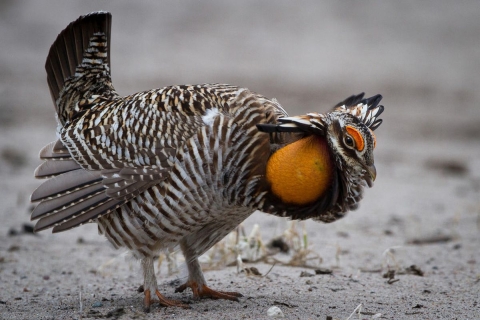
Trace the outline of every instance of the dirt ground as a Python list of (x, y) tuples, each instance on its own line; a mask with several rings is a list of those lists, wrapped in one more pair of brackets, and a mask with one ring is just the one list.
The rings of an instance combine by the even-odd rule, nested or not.
[[(64, 1), (0, 0), (0, 319), (270, 319), (266, 310), (275, 305), (290, 319), (480, 319), (480, 42), (480, 6), (477, 1), (386, 1), (326, 2), (252, 1), (233, 2), (215, 1)], [(40, 148), (55, 138), (54, 110), (47, 87), (44, 63), (48, 50), (59, 31), (80, 15), (101, 9), (113, 12), (112, 63), (113, 84), (121, 95), (172, 84), (218, 82), (240, 85), (278, 100), (291, 115), (325, 110), (352, 94), (364, 91), (369, 95), (383, 94), (385, 109), (383, 125), (378, 129), (375, 162), (378, 174), (374, 187), (367, 191), (359, 209), (338, 222), (326, 225), (309, 221), (292, 226), (288, 221), (257, 212), (242, 225), (248, 235), (258, 223), (258, 235), (264, 243), (297, 229), (300, 237), (286, 236), (292, 246), (289, 254), (279, 253), (256, 262), (245, 262), (243, 268), (257, 268), (261, 276), (237, 271), (234, 254), (219, 258), (223, 250), (235, 248), (228, 240), (216, 248), (214, 260), (221, 265), (204, 273), (212, 288), (243, 293), (240, 302), (207, 300), (193, 301), (191, 292), (173, 293), (182, 272), (170, 275), (165, 261), (158, 272), (159, 288), (167, 297), (187, 302), (192, 309), (154, 307), (149, 315), (142, 312), (143, 294), (136, 292), (142, 280), (139, 264), (120, 251), (116, 251), (97, 233), (95, 225), (87, 225), (62, 234), (31, 234), (29, 195), (41, 183), (33, 178)], [(308, 247), (295, 248), (305, 229)], [(295, 253), (308, 253), (309, 260), (293, 257)], [(330, 274), (315, 274), (317, 268), (330, 269)], [(289, 261), (301, 266), (286, 266)]]

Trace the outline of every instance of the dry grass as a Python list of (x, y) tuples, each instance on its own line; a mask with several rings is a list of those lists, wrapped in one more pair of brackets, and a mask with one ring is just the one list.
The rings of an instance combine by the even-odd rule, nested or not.
[[(273, 265), (278, 265), (311, 268), (318, 268), (322, 261), (320, 255), (313, 250), (313, 246), (309, 242), (304, 222), (289, 221), (285, 230), (279, 235), (273, 237), (267, 241), (264, 240), (262, 234), (260, 226), (255, 224), (247, 235), (244, 225), (242, 224), (198, 259), (204, 271), (223, 269), (228, 266), (237, 266), (237, 273), (246, 272), (247, 275), (254, 274), (251, 270), (246, 270), (245, 263), (255, 263), (262, 262)], [(184, 261), (183, 256), (176, 251), (167, 254), (163, 253), (159, 256), (157, 266), (157, 272), (160, 272), (162, 264), (167, 263), (167, 272), (169, 276), (178, 273), (179, 269), (178, 265)], [(288, 253), (280, 253), (281, 250), (270, 246), (273, 240), (282, 241), (288, 248)]]

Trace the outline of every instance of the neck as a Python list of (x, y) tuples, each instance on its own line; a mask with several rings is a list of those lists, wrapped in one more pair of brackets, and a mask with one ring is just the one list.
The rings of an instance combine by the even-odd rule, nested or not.
[(334, 167), (327, 141), (323, 137), (311, 136), (299, 140), (284, 147), (275, 152), (270, 158), (267, 164), (266, 178), (270, 184), (272, 193), (286, 204), (299, 205), (307, 205), (314, 202), (324, 195), (330, 186), (332, 181)]

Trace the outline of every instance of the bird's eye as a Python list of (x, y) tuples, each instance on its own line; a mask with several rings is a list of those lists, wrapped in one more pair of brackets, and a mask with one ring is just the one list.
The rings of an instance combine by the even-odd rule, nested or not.
[(354, 142), (353, 138), (347, 135), (345, 138), (345, 144), (348, 146), (353, 148), (354, 144)]
[[(346, 130), (348, 133), (346, 136), (345, 140), (345, 144), (349, 147), (353, 148), (354, 147), (360, 152), (364, 149), (365, 143), (362, 133), (356, 128), (352, 126), (346, 126)], [(350, 142), (346, 139), (350, 137)]]

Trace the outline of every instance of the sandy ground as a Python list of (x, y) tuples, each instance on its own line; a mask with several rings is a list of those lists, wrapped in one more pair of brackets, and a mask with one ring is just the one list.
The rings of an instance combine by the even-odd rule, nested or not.
[[(0, 1), (0, 307), (0, 319), (91, 319), (95, 318), (128, 319), (267, 319), (267, 309), (278, 306), (288, 319), (347, 319), (361, 303), (361, 315), (355, 314), (351, 319), (480, 319), (480, 313), (480, 64), (480, 7), (477, 1), (395, 1), (327, 2), (247, 1), (234, 4), (221, 1), (146, 1), (141, 3), (122, 1)], [(158, 272), (160, 290), (167, 296), (191, 304), (190, 310), (155, 306), (149, 315), (142, 312), (142, 294), (136, 291), (142, 280), (138, 263), (115, 250), (97, 233), (95, 225), (87, 225), (63, 234), (31, 234), (29, 194), (41, 183), (33, 179), (33, 170), (41, 162), (36, 158), (40, 148), (55, 138), (55, 123), (43, 65), (50, 45), (61, 30), (79, 15), (101, 9), (113, 12), (112, 66), (114, 84), (119, 92), (125, 94), (171, 84), (217, 82), (236, 84), (278, 99), (291, 115), (310, 111), (323, 111), (353, 93), (384, 94), (384, 123), (377, 132), (376, 164), (378, 175), (374, 188), (368, 190), (359, 209), (340, 221), (327, 225), (309, 221), (296, 227), (298, 231), (306, 230), (312, 266), (331, 269), (331, 274), (302, 277), (301, 272), (315, 273), (315, 268), (285, 266), (278, 262), (271, 270), (273, 258), (287, 262), (293, 254), (279, 254), (259, 262), (244, 263), (244, 268), (256, 267), (263, 277), (238, 273), (235, 266), (225, 266), (204, 273), (210, 285), (216, 289), (242, 292), (245, 296), (238, 302), (206, 300), (194, 301), (190, 292), (174, 293), (174, 285), (180, 274), (169, 275), (165, 262)], [(290, 226), (287, 221), (256, 212), (244, 225), (247, 235), (256, 223), (264, 243), (283, 234)], [(389, 271), (395, 272), (390, 279), (383, 276)]]

